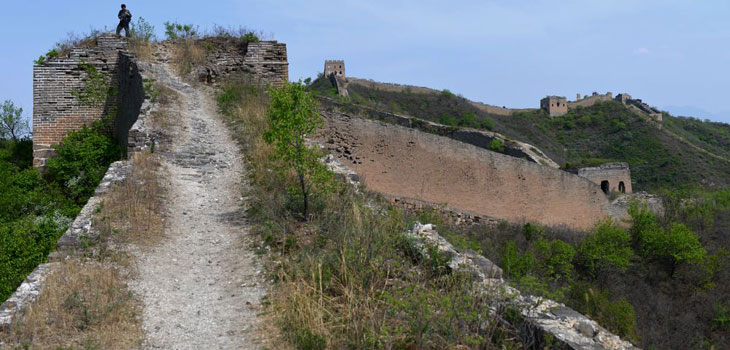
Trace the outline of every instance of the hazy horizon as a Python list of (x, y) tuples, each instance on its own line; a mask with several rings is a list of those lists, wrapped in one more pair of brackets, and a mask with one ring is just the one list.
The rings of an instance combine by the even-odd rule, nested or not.
[[(294, 3), (282, 1), (209, 1), (202, 4), (189, 0), (126, 3), (136, 19), (142, 17), (155, 26), (159, 38), (163, 39), (163, 21), (198, 24), (202, 30), (210, 29), (214, 24), (262, 30), (274, 39), (287, 44), (291, 81), (313, 76), (322, 71), (324, 59), (345, 59), (348, 75), (378, 81), (446, 89), (473, 100), (495, 105), (513, 107), (538, 107), (540, 98), (546, 95), (562, 95), (573, 101), (577, 94), (624, 92), (671, 113), (730, 123), (730, 105), (725, 95), (730, 85), (730, 45), (730, 28), (725, 22), (730, 16), (730, 2), (644, 1), (640, 3), (622, 0), (608, 3), (528, 1), (464, 1), (455, 6), (436, 1), (310, 2)], [(5, 79), (0, 89), (0, 100), (10, 99), (23, 108), (27, 117), (32, 115), (32, 61), (66, 37), (68, 32), (82, 33), (94, 28), (114, 29), (120, 1), (76, 1), (68, 3), (42, 0), (27, 4), (5, 4), (0, 23), (5, 34), (0, 40), (10, 54), (0, 56), (0, 71)]]

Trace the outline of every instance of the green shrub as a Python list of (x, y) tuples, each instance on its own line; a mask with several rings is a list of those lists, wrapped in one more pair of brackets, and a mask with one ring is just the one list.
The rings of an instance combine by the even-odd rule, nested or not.
[(28, 274), (39, 264), (44, 262), (49, 254), (55, 247), (55, 243), (64, 228), (59, 228), (53, 218), (47, 216), (41, 217), (28, 216), (8, 224), (0, 225), (0, 300), (7, 299)]
[(479, 126), (480, 128), (492, 131), (495, 127), (495, 124), (493, 119), (485, 117), (480, 123)]
[(717, 303), (715, 306), (715, 315), (713, 321), (714, 327), (719, 328), (726, 330), (730, 329), (730, 309), (727, 304)]
[(502, 256), (502, 267), (507, 277), (518, 279), (532, 272), (535, 267), (536, 263), (535, 257), (531, 253), (527, 252), (524, 255), (519, 253), (519, 252), (513, 240), (506, 243)]
[(199, 36), (198, 31), (198, 27), (190, 24), (182, 24), (175, 22), (168, 22), (164, 22), (166, 39), (170, 40), (185, 39), (197, 38)]
[(572, 303), (578, 311), (590, 317), (604, 327), (610, 330), (620, 336), (628, 338), (633, 341), (637, 340), (636, 331), (636, 318), (635, 311), (632, 305), (623, 297), (612, 299), (610, 293), (598, 290), (588, 285), (575, 285), (571, 293)]
[(554, 278), (564, 278), (569, 281), (572, 277), (573, 267), (572, 261), (576, 253), (575, 249), (569, 244), (560, 240), (555, 240), (549, 241), (543, 238), (539, 238), (534, 245), (536, 258), (540, 267), (545, 275)]
[(457, 126), (457, 119), (452, 116), (448, 115), (444, 115), (439, 119), (439, 123), (445, 125), (449, 126), (453, 126), (453, 127)]
[(582, 241), (578, 250), (578, 260), (594, 278), (598, 270), (614, 268), (620, 271), (625, 271), (630, 266), (631, 260), (635, 255), (631, 247), (631, 236), (627, 231), (619, 227), (612, 220), (605, 220), (596, 225), (593, 232)]
[(505, 148), (504, 143), (501, 139), (497, 138), (493, 138), (488, 147), (491, 151), (502, 153), (505, 152)]
[(69, 133), (61, 143), (55, 147), (58, 156), (48, 159), (45, 177), (47, 181), (57, 184), (66, 195), (80, 205), (84, 204), (93, 193), (111, 163), (121, 158), (123, 149), (115, 143), (113, 139), (102, 131), (101, 123), (97, 122), (92, 128), (86, 127)]
[(707, 253), (699, 241), (699, 237), (687, 227), (683, 224), (676, 223), (671, 226), (669, 230), (652, 230), (645, 234), (642, 243), (642, 248), (645, 255), (649, 257), (654, 257), (667, 263), (672, 273), (678, 265), (687, 263), (696, 264), (703, 262)]
[(131, 39), (139, 43), (145, 44), (150, 42), (156, 40), (155, 29), (153, 25), (146, 21), (143, 17), (139, 17), (136, 22), (132, 22), (130, 28)]
[(679, 264), (698, 264), (703, 262), (707, 254), (699, 240), (698, 236), (684, 224), (672, 223), (668, 229), (660, 226), (655, 216), (645, 208), (639, 209), (637, 204), (633, 203), (628, 210), (632, 220), (631, 232), (634, 239), (644, 257), (662, 262), (668, 267), (669, 271), (672, 275)]

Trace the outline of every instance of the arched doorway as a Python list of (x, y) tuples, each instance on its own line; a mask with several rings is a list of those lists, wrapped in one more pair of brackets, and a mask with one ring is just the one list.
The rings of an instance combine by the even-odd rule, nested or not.
[(626, 191), (625, 185), (623, 181), (620, 181), (619, 184), (618, 188), (621, 193), (625, 193)]
[(607, 180), (603, 180), (601, 183), (601, 187), (602, 191), (606, 194), (608, 194), (610, 189), (609, 185), (609, 181)]

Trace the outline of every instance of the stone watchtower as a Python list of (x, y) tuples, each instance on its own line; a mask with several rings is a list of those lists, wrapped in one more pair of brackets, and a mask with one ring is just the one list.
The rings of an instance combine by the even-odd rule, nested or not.
[(345, 69), (345, 65), (344, 60), (326, 60), (325, 62), (324, 71), (325, 77), (329, 77), (332, 73), (337, 77), (346, 78)]
[(561, 116), (567, 114), (568, 110), (567, 101), (566, 97), (558, 96), (547, 96), (540, 101), (540, 108), (548, 112), (550, 117), (556, 117)]
[(630, 169), (627, 163), (620, 162), (608, 163), (603, 164), (598, 167), (579, 168), (578, 175), (587, 179), (601, 186), (602, 191), (607, 194), (611, 192), (632, 193)]

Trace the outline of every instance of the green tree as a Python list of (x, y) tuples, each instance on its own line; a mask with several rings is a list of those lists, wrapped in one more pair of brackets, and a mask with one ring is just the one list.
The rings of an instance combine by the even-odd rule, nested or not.
[(539, 264), (546, 275), (555, 278), (563, 277), (570, 281), (572, 275), (573, 267), (572, 261), (576, 253), (575, 249), (569, 244), (560, 240), (556, 240), (548, 241), (543, 238), (539, 238), (534, 245), (536, 254)]
[(662, 228), (657, 221), (656, 216), (646, 208), (638, 208), (637, 204), (633, 203), (628, 210), (632, 218), (632, 226), (630, 231), (637, 246), (644, 257), (657, 260), (666, 264), (672, 275), (678, 265), (687, 263), (696, 264), (703, 262), (707, 254), (698, 237), (693, 231), (683, 224), (679, 223), (672, 223), (668, 229)]
[(589, 235), (582, 241), (578, 250), (578, 261), (594, 276), (599, 269), (614, 268), (624, 272), (628, 267), (634, 255), (631, 245), (631, 236), (627, 231), (619, 227), (612, 220), (605, 220), (596, 225), (593, 233)]
[(0, 137), (5, 139), (9, 138), (16, 142), (28, 132), (28, 125), (26, 120), (22, 118), (23, 109), (19, 107), (15, 107), (14, 103), (9, 100), (5, 100), (0, 109)]
[(276, 157), (286, 163), (295, 174), (299, 185), (299, 190), (302, 197), (304, 219), (308, 217), (310, 193), (317, 187), (324, 187), (332, 175), (325, 165), (319, 161), (319, 153), (314, 149), (308, 146), (305, 139), (306, 135), (313, 133), (324, 124), (317, 110), (314, 98), (307, 92), (305, 86), (300, 82), (295, 83), (288, 83), (280, 88), (270, 88), (269, 92), (270, 96), (269, 110), (267, 114), (269, 122), (269, 130), (264, 133), (264, 140), (269, 144), (274, 144)]
[(687, 263), (696, 264), (703, 262), (707, 254), (706, 250), (702, 246), (697, 235), (684, 224), (675, 223), (667, 230), (661, 230), (651, 231), (649, 235), (646, 235), (642, 245), (647, 255), (655, 258), (666, 263), (669, 267), (669, 269), (672, 274), (678, 265)]

